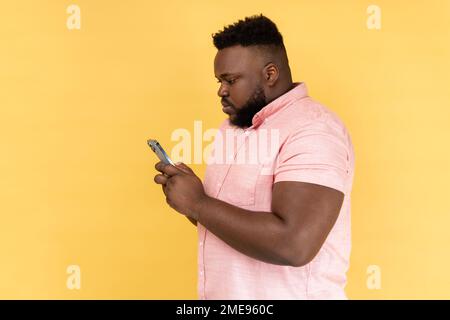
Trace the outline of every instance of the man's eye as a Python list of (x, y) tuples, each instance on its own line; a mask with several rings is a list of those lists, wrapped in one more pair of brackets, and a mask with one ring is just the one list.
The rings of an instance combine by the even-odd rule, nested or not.
[[(234, 84), (236, 81), (236, 79), (232, 79), (228, 80), (223, 80), (230, 85)], [(218, 78), (217, 83), (222, 83), (222, 80), (219, 79)]]

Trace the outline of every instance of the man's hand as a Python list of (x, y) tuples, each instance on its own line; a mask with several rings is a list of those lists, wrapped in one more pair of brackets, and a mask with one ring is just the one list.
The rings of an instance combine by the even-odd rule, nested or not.
[(202, 182), (188, 166), (183, 163), (178, 164), (175, 166), (167, 165), (162, 162), (158, 162), (155, 166), (156, 169), (163, 174), (156, 174), (154, 178), (155, 183), (160, 184), (166, 197), (166, 202), (175, 210), (191, 219), (198, 220), (198, 216), (199, 208), (208, 197), (205, 193)]

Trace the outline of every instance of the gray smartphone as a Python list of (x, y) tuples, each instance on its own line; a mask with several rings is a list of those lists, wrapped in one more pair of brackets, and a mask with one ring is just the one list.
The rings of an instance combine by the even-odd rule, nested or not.
[(158, 142), (158, 141), (153, 139), (149, 139), (148, 141), (147, 139), (147, 143), (152, 150), (158, 157), (163, 163), (168, 164), (175, 165), (165, 151)]

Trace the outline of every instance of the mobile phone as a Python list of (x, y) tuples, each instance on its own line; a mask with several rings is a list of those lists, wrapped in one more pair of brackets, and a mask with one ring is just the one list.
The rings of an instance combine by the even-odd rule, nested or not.
[(147, 143), (152, 150), (158, 157), (163, 163), (172, 165), (176, 166), (175, 165), (171, 159), (169, 157), (165, 151), (158, 142), (158, 141), (153, 139), (149, 139), (148, 141), (147, 139)]

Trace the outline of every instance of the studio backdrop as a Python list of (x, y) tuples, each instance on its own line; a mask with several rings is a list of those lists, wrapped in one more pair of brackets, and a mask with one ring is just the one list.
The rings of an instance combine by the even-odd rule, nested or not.
[(273, 20), (283, 35), (295, 82), (306, 82), (311, 96), (339, 115), (351, 134), (356, 156), (355, 176), (352, 197), (352, 251), (346, 291), (350, 299), (450, 298), (450, 204), (449, 200), (450, 160), (450, 1), (446, 0), (238, 1), (226, 1), (2, 0), (0, 8), (0, 299), (197, 299), (197, 229), (185, 218), (168, 207), (160, 187), (153, 182), (157, 159), (145, 142), (150, 138), (157, 139), (175, 159), (185, 161), (202, 178), (206, 167), (203, 153), (213, 141), (211, 133), (225, 118), (217, 95), (218, 85), (213, 70), (214, 48), (211, 35), (243, 17), (261, 13)]

